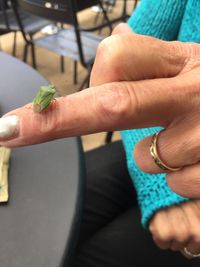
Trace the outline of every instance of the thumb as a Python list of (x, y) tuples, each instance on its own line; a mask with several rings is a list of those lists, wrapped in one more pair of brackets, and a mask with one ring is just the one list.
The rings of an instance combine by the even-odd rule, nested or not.
[(97, 86), (106, 83), (121, 81), (135, 81), (147, 79), (162, 78), (175, 77), (182, 71), (190, 55), (187, 46), (180, 42), (168, 42), (159, 40), (148, 36), (144, 36), (133, 33), (127, 24), (120, 24), (114, 31), (112, 36), (105, 38), (100, 44), (98, 48), (94, 64), (92, 69), (90, 81), (90, 86)]
[(128, 33), (132, 33), (132, 29), (129, 27), (127, 23), (121, 23), (117, 25), (112, 32), (112, 35), (119, 34)]

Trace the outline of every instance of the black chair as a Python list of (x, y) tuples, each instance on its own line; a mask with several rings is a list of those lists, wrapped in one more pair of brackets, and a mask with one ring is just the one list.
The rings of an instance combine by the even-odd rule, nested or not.
[[(110, 23), (113, 25), (115, 23), (122, 21), (122, 22), (126, 22), (126, 21), (130, 15), (128, 13), (127, 8), (128, 0), (120, 0), (121, 4), (122, 2), (122, 7), (121, 12), (118, 16), (113, 18), (114, 19), (110, 19)], [(105, 9), (108, 14), (113, 12), (115, 5), (116, 7), (117, 1), (118, 0), (101, 0), (103, 5)], [(94, 22), (97, 23), (100, 16), (101, 13), (102, 15), (102, 11), (103, 10), (99, 9), (99, 13), (98, 11)], [(133, 2), (134, 6), (133, 8), (135, 8), (137, 0)], [(102, 19), (102, 25), (105, 21), (104, 16)]]
[(143, 1), (141, 0), (136, 0), (134, 1), (133, 10), (136, 8), (140, 1)]
[[(78, 12), (91, 6), (95, 4), (101, 4), (101, 2), (97, 0), (86, 0), (82, 1), (70, 0), (48, 0), (48, 4), (45, 0), (18, 0), (17, 2), (18, 6), (26, 12), (30, 12), (32, 15), (36, 15), (49, 20), (63, 24), (67, 24), (73, 26), (66, 29), (61, 29), (55, 34), (44, 36), (40, 38), (36, 39), (31, 39), (29, 43), (27, 43), (26, 47), (30, 44), (32, 48), (34, 45), (38, 45), (51, 51), (56, 53), (61, 56), (70, 58), (75, 61), (75, 68), (77, 67), (76, 62), (79, 61), (82, 65), (84, 67), (90, 71), (92, 65), (96, 54), (96, 50), (98, 45), (103, 38), (93, 33), (89, 32), (85, 30), (95, 30), (99, 27), (87, 29), (81, 29), (78, 21), (77, 14)], [(87, 75), (80, 88), (81, 90), (85, 85), (88, 80), (89, 75)], [(25, 60), (26, 58), (26, 52), (27, 48), (25, 51)], [(75, 75), (76, 75), (76, 70), (74, 71)], [(109, 23), (106, 24), (109, 26)], [(20, 26), (23, 28), (23, 25)], [(76, 80), (76, 77), (73, 78)], [(16, 12), (17, 14), (17, 7)]]
[[(5, 20), (4, 12), (5, 11), (3, 10), (8, 8), (6, 1), (1, 1), (0, 3), (0, 36), (11, 32), (7, 29), (5, 29), (5, 21), (4, 22), (3, 24), (2, 21)], [(12, 54), (15, 55), (16, 41), (16, 34), (14, 33), (13, 51)], [(2, 49), (1, 46), (1, 42), (0, 45), (0, 50)], [(3, 26), (2, 28), (1, 26), (2, 24)]]
[[(0, 27), (1, 33), (15, 32), (14, 33), (13, 55), (17, 54), (16, 53), (16, 45), (17, 31), (21, 31), (22, 34), (25, 42), (24, 57), (24, 61), (25, 60), (26, 48), (28, 44), (32, 43), (33, 36), (42, 29), (42, 28), (50, 23), (49, 21), (36, 16), (26, 12), (21, 9), (18, 9), (17, 13), (18, 15), (18, 19), (16, 16), (13, 5), (17, 5), (16, 4), (13, 0), (9, 1), (5, 0), (0, 0)], [(31, 48), (33, 65), (35, 68), (35, 55), (34, 46), (33, 44)], [(22, 27), (19, 25), (23, 25)]]

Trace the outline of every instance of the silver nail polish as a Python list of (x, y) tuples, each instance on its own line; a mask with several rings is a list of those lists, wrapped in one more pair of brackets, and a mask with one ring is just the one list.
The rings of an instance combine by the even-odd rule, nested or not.
[(10, 115), (0, 118), (0, 138), (6, 138), (11, 137), (14, 133), (19, 122), (19, 120), (17, 116), (15, 115), (11, 115), (9, 116)]

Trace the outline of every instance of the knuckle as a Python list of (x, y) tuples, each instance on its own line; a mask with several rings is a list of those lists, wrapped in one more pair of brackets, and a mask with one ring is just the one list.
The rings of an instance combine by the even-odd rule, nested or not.
[(189, 233), (184, 232), (186, 233), (182, 232), (180, 233), (175, 236), (175, 240), (180, 243), (182, 243), (186, 242), (189, 238)]
[(102, 53), (100, 52), (104, 52), (108, 49), (106, 48), (109, 48), (110, 40), (112, 39), (110, 35), (109, 37), (104, 38), (99, 44), (97, 49), (97, 53), (99, 52)]
[(177, 65), (181, 67), (178, 72), (177, 74), (182, 72), (183, 70), (190, 58), (190, 54), (187, 47), (182, 44), (183, 43), (176, 41), (172, 41), (174, 42), (169, 42), (167, 43), (168, 47), (168, 54), (171, 58), (172, 63)]
[(189, 231), (186, 225), (186, 224), (180, 222), (179, 225), (180, 226), (176, 228), (175, 233), (174, 239), (178, 242), (181, 243), (183, 243), (189, 240), (190, 234), (189, 236)]
[(149, 230), (154, 236), (156, 233), (156, 224), (152, 222), (149, 226)]
[(96, 100), (95, 101), (97, 104), (97, 114), (101, 114), (105, 119), (109, 119), (108, 121), (110, 125), (114, 122), (119, 121), (120, 123), (126, 119), (127, 117), (134, 104), (128, 88), (125, 84), (126, 83), (121, 84), (117, 83), (113, 83), (111, 84), (105, 84), (95, 95)]
[(155, 232), (155, 235), (158, 228), (159, 230), (160, 225), (163, 225), (163, 219), (162, 221), (163, 212), (165, 211), (161, 210), (160, 211), (154, 214), (151, 220), (149, 225), (149, 229), (153, 235)]
[(158, 238), (161, 242), (168, 242), (172, 240), (172, 235), (170, 234), (162, 234), (162, 232)]
[(159, 228), (155, 229), (154, 235), (155, 237), (158, 241), (164, 243), (162, 242), (167, 242), (171, 240), (172, 238), (172, 234), (170, 232), (160, 228), (158, 229)]
[(200, 243), (200, 227), (193, 227), (193, 228), (190, 233), (190, 236), (192, 240), (196, 243)]
[[(104, 62), (107, 64), (112, 64), (112, 68), (116, 66), (113, 64), (113, 60), (118, 58), (119, 53), (120, 50), (119, 49), (121, 46), (123, 41), (120, 35), (114, 35), (106, 38), (101, 41), (97, 48), (97, 52), (96, 57), (102, 59), (104, 59)], [(117, 51), (118, 53), (114, 53)]]
[(172, 242), (172, 245), (170, 247), (170, 248), (172, 251), (176, 251), (180, 250), (180, 245), (181, 244), (177, 243), (177, 241)]
[(158, 231), (159, 227), (154, 223), (151, 223), (149, 227), (149, 232), (150, 230), (151, 234), (157, 238), (159, 235), (159, 229)]
[(186, 55), (187, 55), (189, 60), (188, 59), (187, 65), (189, 65), (185, 67), (187, 67), (187, 70), (193, 69), (194, 68), (200, 66), (200, 61), (199, 57), (200, 49), (199, 45), (194, 43), (186, 43), (188, 44), (183, 43), (182, 46), (184, 47), (184, 51)]
[(200, 49), (198, 44), (190, 43), (182, 43), (178, 41), (168, 42), (169, 51), (168, 52), (170, 56), (171, 54), (172, 62), (173, 62), (181, 67), (179, 73), (185, 73), (195, 68), (200, 66), (200, 61), (199, 57)]
[[(122, 64), (122, 60), (124, 57), (124, 42), (121, 36), (119, 35), (114, 35), (104, 39), (99, 45), (97, 49), (96, 57), (94, 66), (93, 67), (94, 70), (100, 69), (102, 74), (103, 73), (106, 75), (101, 75), (100, 79), (105, 82), (113, 82), (121, 79), (124, 70), (123, 69), (121, 65)], [(105, 81), (105, 76), (107, 80)], [(103, 70), (102, 68), (103, 65)]]

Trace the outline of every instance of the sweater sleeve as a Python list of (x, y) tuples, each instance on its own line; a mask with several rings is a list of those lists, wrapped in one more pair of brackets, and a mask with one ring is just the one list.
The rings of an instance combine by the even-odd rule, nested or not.
[(133, 31), (139, 34), (148, 35), (161, 39), (170, 41), (171, 40), (176, 40), (182, 20), (187, 2), (189, 0), (172, 0), (168, 1), (164, 0), (141, 0), (138, 6), (131, 16), (128, 21), (129, 26), (133, 29)]
[[(140, 129), (134, 130), (122, 131), (121, 134), (126, 153), (128, 169), (137, 193), (139, 206), (140, 206), (142, 217), (142, 225), (147, 229), (149, 221), (155, 212), (162, 208), (168, 207), (172, 205), (180, 203), (187, 200), (187, 199), (180, 196), (171, 191), (166, 182), (165, 174), (148, 174), (141, 171), (137, 166), (133, 157), (133, 153), (132, 152), (136, 144), (142, 139), (160, 130), (160, 128), (156, 128)], [(168, 40), (176, 39), (183, 16), (187, 0), (172, 0), (168, 1), (158, 0), (142, 0), (128, 21), (129, 26), (133, 29), (134, 32), (141, 34), (153, 36), (161, 39)]]
[(178, 41), (179, 40), (183, 42), (191, 42), (200, 43), (200, 1), (198, 0), (188, 0), (187, 3), (184, 15), (180, 29), (178, 37)]
[(127, 160), (128, 170), (137, 193), (138, 202), (141, 210), (142, 220), (142, 225), (147, 229), (149, 221), (155, 212), (162, 208), (168, 207), (177, 204), (181, 203), (187, 200), (187, 199), (180, 196), (173, 192), (167, 184), (164, 173), (160, 174), (150, 174), (142, 172), (137, 166), (134, 159), (133, 154), (133, 150), (136, 144), (142, 139), (148, 136), (153, 134), (162, 128), (155, 127), (153, 128), (148, 128), (144, 129), (132, 130), (121, 131), (121, 135), (122, 139), (125, 149)]

